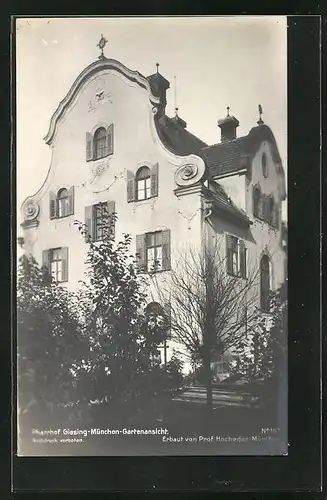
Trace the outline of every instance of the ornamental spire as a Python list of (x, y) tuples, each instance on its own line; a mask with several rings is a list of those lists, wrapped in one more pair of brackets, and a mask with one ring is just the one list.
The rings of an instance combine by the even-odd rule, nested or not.
[(101, 37), (97, 45), (97, 47), (99, 47), (101, 51), (101, 52), (100, 56), (97, 57), (100, 59), (104, 59), (105, 57), (103, 51), (104, 48), (108, 41), (104, 37), (102, 33), (101, 36)]
[(264, 123), (262, 119), (263, 109), (262, 111), (262, 107), (259, 103), (258, 107), (259, 115), (259, 120), (257, 122), (258, 126), (259, 125), (265, 124)]

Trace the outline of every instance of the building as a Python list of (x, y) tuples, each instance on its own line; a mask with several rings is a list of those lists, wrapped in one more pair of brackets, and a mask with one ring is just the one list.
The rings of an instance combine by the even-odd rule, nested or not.
[[(173, 268), (181, 245), (191, 244), (201, 247), (217, 236), (226, 240), (227, 272), (245, 277), (248, 260), (261, 263), (261, 286), (263, 296), (271, 288), (277, 288), (285, 279), (285, 252), (282, 243), (281, 205), (286, 198), (284, 172), (274, 135), (261, 118), (245, 137), (237, 137), (238, 120), (227, 111), (227, 116), (218, 122), (221, 133), (221, 142), (210, 146), (189, 132), (186, 123), (178, 114), (171, 118), (166, 115), (166, 95), (170, 85), (168, 80), (161, 75), (158, 64), (155, 73), (145, 78), (141, 73), (129, 69), (119, 62), (105, 57), (102, 50), (100, 57), (81, 72), (52, 116), (45, 140), (53, 153), (47, 176), (38, 192), (26, 199), (22, 205), (21, 212), (25, 252), (32, 254), (38, 262), (47, 265), (57, 281), (74, 291), (83, 276), (87, 247), (74, 224), (75, 220), (85, 221), (92, 239), (100, 240), (102, 236), (101, 223), (104, 207), (119, 217), (115, 225), (115, 238), (120, 239), (123, 233), (131, 233), (133, 248), (143, 272), (148, 272), (155, 261), (162, 275)], [(168, 358), (172, 349), (163, 349)]]

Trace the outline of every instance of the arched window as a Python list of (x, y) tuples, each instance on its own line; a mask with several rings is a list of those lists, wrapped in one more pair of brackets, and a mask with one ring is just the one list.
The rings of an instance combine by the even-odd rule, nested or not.
[(271, 286), (271, 278), (270, 263), (268, 255), (263, 255), (261, 259), (260, 266), (260, 289), (261, 307), (261, 311), (267, 313), (269, 312), (269, 298)]
[(136, 174), (136, 199), (138, 200), (142, 200), (147, 199), (151, 197), (151, 175), (150, 170), (149, 168), (144, 166), (139, 169)]
[(58, 217), (64, 217), (68, 215), (69, 215), (69, 200), (68, 193), (67, 189), (64, 188), (59, 191), (57, 196), (58, 208)]
[(107, 134), (105, 127), (101, 127), (96, 130), (96, 131), (94, 135), (94, 159), (99, 159), (104, 157), (108, 155)]
[(261, 191), (259, 187), (257, 186), (256, 185), (253, 189), (253, 216), (261, 218), (262, 216), (262, 202)]
[(165, 319), (165, 315), (164, 311), (162, 307), (159, 303), (155, 302), (150, 302), (146, 307), (145, 311), (148, 323), (152, 328), (159, 327), (163, 326)]

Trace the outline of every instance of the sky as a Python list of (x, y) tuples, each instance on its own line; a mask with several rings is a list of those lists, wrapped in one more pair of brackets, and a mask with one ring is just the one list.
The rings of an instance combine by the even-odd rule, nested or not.
[[(230, 113), (239, 119), (238, 136), (246, 135), (258, 119), (258, 104), (262, 105), (264, 122), (271, 128), (275, 136), (285, 171), (287, 172), (287, 28), (286, 16), (225, 16), (220, 17), (74, 18), (17, 18), (16, 33), (17, 181), (17, 201), (19, 206), (26, 197), (34, 194), (41, 187), (50, 166), (51, 152), (43, 139), (48, 131), (51, 117), (77, 77), (84, 68), (96, 60), (100, 53), (97, 45), (102, 33), (108, 42), (104, 50), (105, 57), (118, 60), (126, 66), (147, 76), (156, 71), (156, 63), (160, 63), (160, 73), (171, 82), (171, 87), (167, 94), (167, 114), (173, 117), (175, 105), (179, 107), (179, 114), (187, 123), (187, 129), (209, 144), (220, 142), (220, 131), (216, 122), (226, 115), (226, 107), (230, 105)], [(285, 206), (282, 215), (286, 216)]]

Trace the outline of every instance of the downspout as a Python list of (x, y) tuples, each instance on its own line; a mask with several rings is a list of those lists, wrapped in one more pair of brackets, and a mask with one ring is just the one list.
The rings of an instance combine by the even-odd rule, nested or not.
[[(206, 323), (204, 332), (203, 341), (203, 358), (204, 366), (205, 381), (207, 396), (207, 411), (211, 414), (213, 407), (213, 393), (212, 389), (211, 368), (211, 360), (210, 347), (208, 344), (208, 328), (210, 328), (208, 321), (206, 317), (205, 323)], [(209, 241), (208, 226), (208, 219), (212, 212), (211, 206), (208, 207), (205, 200), (201, 197), (202, 210), (201, 211), (202, 215), (201, 219), (202, 231), (202, 237), (201, 241), (202, 247), (202, 253), (204, 261), (205, 269), (207, 268), (207, 253)], [(208, 184), (208, 181), (205, 182)]]

